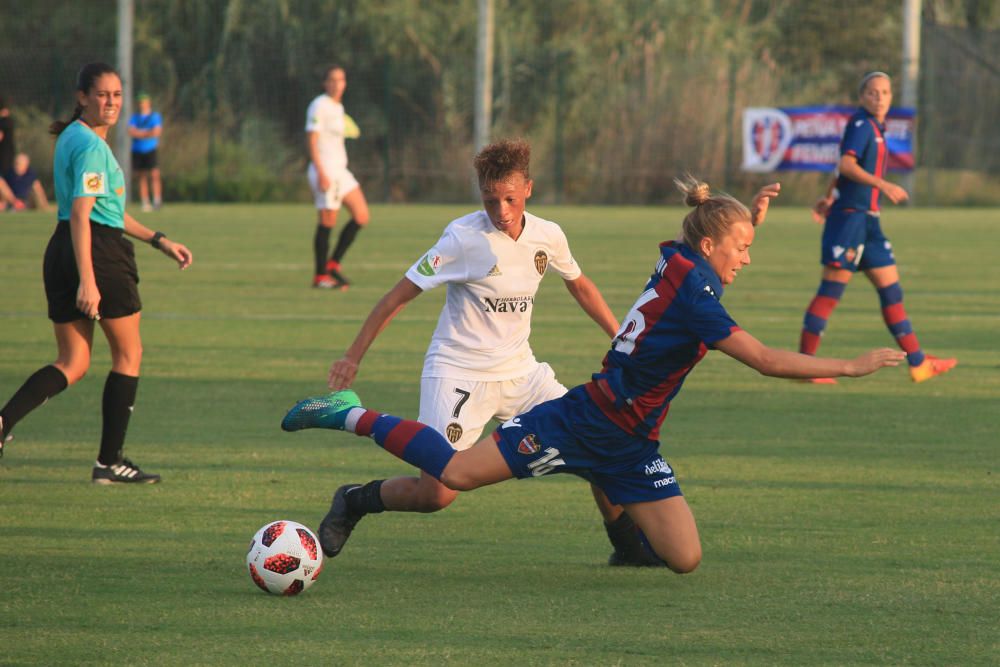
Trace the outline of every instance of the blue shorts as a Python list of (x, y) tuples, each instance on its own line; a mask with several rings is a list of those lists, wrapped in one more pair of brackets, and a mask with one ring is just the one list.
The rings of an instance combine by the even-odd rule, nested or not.
[(825, 222), (822, 240), (821, 263), (825, 266), (848, 270), (852, 272), (894, 265), (895, 260), (890, 243), (881, 230), (879, 217), (860, 211), (845, 211), (835, 210), (830, 213)]
[(617, 504), (652, 501), (683, 495), (670, 465), (658, 453), (658, 442), (629, 434), (606, 419), (581, 386), (577, 386), (561, 398), (545, 402), (499, 426), (493, 436), (515, 478), (539, 477), (551, 472), (561, 472), (575, 474), (592, 482), (604, 491), (612, 503)]

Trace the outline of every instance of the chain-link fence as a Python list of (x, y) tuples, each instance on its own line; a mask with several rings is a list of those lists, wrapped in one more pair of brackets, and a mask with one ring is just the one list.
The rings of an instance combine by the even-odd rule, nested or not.
[[(493, 136), (523, 135), (533, 143), (537, 200), (584, 203), (656, 203), (675, 200), (671, 178), (687, 170), (742, 194), (762, 178), (740, 172), (740, 115), (745, 106), (852, 103), (857, 79), (869, 69), (899, 72), (902, 18), (899, 0), (770, 3), (759, 0), (551, 0), (497, 0)], [(468, 198), (471, 179), (476, 3), (472, 0), (417, 2), (413, 0), (135, 0), (133, 81), (126, 82), (127, 95), (146, 90), (165, 119), (160, 157), (168, 199), (306, 201), (304, 115), (328, 64), (340, 63), (349, 74), (344, 106), (362, 128), (361, 139), (349, 143), (351, 166), (373, 201), (446, 201)], [(1000, 202), (1000, 80), (1000, 11), (970, 0), (928, 0), (924, 6), (917, 161), (920, 202)], [(43, 179), (49, 175), (52, 143), (45, 130), (53, 117), (71, 114), (75, 71), (92, 60), (116, 61), (116, 0), (83, 0), (73, 3), (45, 0), (22, 6), (4, 18), (0, 48), (0, 90), (15, 115), (19, 148), (29, 151)], [(781, 173), (789, 199), (812, 200), (826, 175)]]

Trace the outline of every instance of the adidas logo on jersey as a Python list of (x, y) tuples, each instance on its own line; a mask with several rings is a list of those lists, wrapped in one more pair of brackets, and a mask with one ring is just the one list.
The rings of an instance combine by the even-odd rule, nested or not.
[(493, 265), (493, 266), (490, 270), (486, 275), (486, 277), (498, 277), (503, 275), (499, 269), (497, 265)]

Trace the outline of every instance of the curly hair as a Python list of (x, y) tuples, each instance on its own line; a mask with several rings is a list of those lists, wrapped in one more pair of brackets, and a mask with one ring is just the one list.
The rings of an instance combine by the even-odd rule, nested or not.
[(530, 177), (529, 165), (531, 149), (529, 144), (523, 139), (501, 140), (483, 147), (475, 156), (474, 163), (480, 186), (488, 185), (505, 180), (514, 173), (521, 173), (527, 181)]

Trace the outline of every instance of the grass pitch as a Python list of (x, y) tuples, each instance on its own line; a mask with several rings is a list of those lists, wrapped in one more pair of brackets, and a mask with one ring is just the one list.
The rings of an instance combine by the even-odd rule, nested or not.
[[(473, 207), (378, 206), (344, 266), (357, 285), (344, 294), (309, 289), (313, 211), (307, 206), (172, 206), (142, 220), (192, 247), (196, 264), (184, 274), (150, 248), (139, 246), (145, 359), (126, 451), (142, 466), (165, 476), (162, 485), (104, 489), (88, 482), (100, 432), (100, 398), (110, 358), (99, 333), (89, 377), (23, 420), (0, 465), (0, 665), (107, 664), (419, 664), (702, 665), (991, 664), (998, 654), (998, 531), (997, 446), (1000, 364), (995, 342), (1000, 325), (1000, 212), (969, 209), (890, 209), (883, 223), (899, 258), (908, 311), (925, 350), (960, 358), (953, 373), (916, 386), (900, 368), (829, 388), (764, 378), (719, 353), (711, 354), (689, 378), (668, 419), (662, 451), (675, 468), (700, 525), (705, 554), (701, 569), (689, 576), (605, 567), (609, 547), (586, 485), (569, 475), (506, 484), (469, 493), (436, 515), (385, 514), (363, 520), (348, 547), (306, 594), (291, 600), (263, 595), (243, 569), (248, 540), (264, 522), (285, 517), (316, 527), (337, 485), (411, 472), (368, 441), (326, 432), (281, 433), (278, 420), (298, 397), (324, 391), (327, 368), (349, 343), (371, 306), (437, 238), (447, 221)], [(779, 201), (752, 248), (753, 263), (727, 291), (724, 302), (738, 323), (769, 345), (795, 348), (804, 309), (819, 283), (818, 230), (802, 208), (783, 208)], [(55, 358), (41, 283), (41, 260), (53, 215), (0, 214), (0, 400), (5, 401), (32, 371)], [(621, 317), (639, 293), (657, 257), (656, 243), (676, 235), (682, 209), (533, 208), (564, 225), (577, 259)], [(421, 360), (444, 296), (441, 289), (418, 298), (382, 335), (364, 361), (356, 387), (367, 405), (415, 417)], [(597, 370), (608, 343), (552, 276), (537, 297), (532, 346), (569, 386)], [(819, 352), (846, 357), (889, 343), (874, 290), (860, 277), (848, 288)]]

